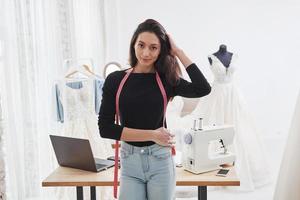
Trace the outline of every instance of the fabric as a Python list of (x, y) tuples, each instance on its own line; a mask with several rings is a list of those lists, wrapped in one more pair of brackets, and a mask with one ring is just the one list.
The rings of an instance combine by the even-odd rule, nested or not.
[[(235, 129), (235, 135), (233, 147), (228, 148), (236, 154), (237, 158), (235, 164), (235, 168), (240, 179), (241, 184), (240, 187), (235, 187), (235, 189), (243, 191), (252, 191), (256, 188), (270, 182), (270, 176), (268, 168), (268, 165), (260, 138), (260, 134), (256, 128), (255, 123), (246, 103), (235, 83), (234, 77), (237, 67), (235, 64), (237, 56), (234, 54), (228, 68), (227, 69), (216, 56), (212, 55), (208, 56), (212, 59), (211, 70), (214, 76), (214, 80), (211, 93), (207, 96), (201, 99), (195, 109), (192, 113), (182, 118), (181, 123), (182, 121), (181, 127), (187, 129), (193, 127), (193, 120), (197, 118), (203, 118), (203, 124), (207, 126), (220, 125), (233, 125)], [(216, 143), (215, 145), (211, 145), (210, 151), (217, 151), (219, 147)]]
[[(95, 113), (99, 113), (102, 96), (102, 88), (104, 83), (104, 79), (95, 79), (94, 82), (94, 86), (90, 88), (92, 89), (94, 93), (94, 97), (95, 101), (94, 100), (95, 108)], [(56, 83), (55, 88), (55, 96), (57, 115), (57, 121), (61, 122), (62, 124), (64, 121), (64, 112), (62, 102), (62, 97), (61, 92), (58, 85)], [(66, 83), (67, 86), (74, 89), (78, 89), (82, 88), (82, 82), (80, 81), (75, 81), (74, 79), (74, 82), (70, 82)]]
[(102, 88), (104, 84), (105, 79), (97, 79), (98, 80), (95, 80), (94, 84), (96, 85), (94, 86), (95, 92), (95, 110), (96, 114), (98, 114), (100, 110), (101, 103), (102, 97)]
[(300, 157), (298, 153), (299, 146), (300, 140), (300, 122), (299, 124), (300, 116), (300, 92), (299, 92), (294, 113), (291, 124), (288, 137), (285, 148), (278, 177), (274, 195), (274, 200), (281, 200), (285, 199), (292, 200), (300, 200), (300, 189), (299, 191), (300, 179), (299, 173), (300, 165)]
[[(127, 127), (141, 129), (149, 129), (153, 130), (163, 126), (163, 99), (155, 77), (155, 73), (132, 73), (126, 82), (120, 95), (120, 119), (121, 125), (117, 125), (114, 123), (115, 107), (115, 97), (118, 86), (125, 74), (125, 70), (111, 73), (106, 79), (103, 88), (103, 96), (99, 116), (99, 126), (101, 137), (120, 140), (123, 127)], [(163, 84), (167, 94), (168, 99), (175, 96), (196, 97), (200, 97), (206, 95), (210, 92), (210, 86), (203, 75), (195, 64), (192, 64), (186, 69), (192, 81), (192, 83), (180, 78), (180, 80), (177, 86), (173, 87), (166, 82), (166, 78), (162, 75), (160, 75)], [(135, 146), (148, 146), (155, 143), (151, 141), (144, 142), (127, 142)]]

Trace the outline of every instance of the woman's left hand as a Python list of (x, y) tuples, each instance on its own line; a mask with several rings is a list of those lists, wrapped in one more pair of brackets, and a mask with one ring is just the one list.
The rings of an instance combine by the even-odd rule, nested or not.
[(177, 56), (177, 52), (180, 51), (180, 50), (176, 44), (175, 43), (173, 39), (170, 34), (167, 33), (167, 37), (168, 36), (171, 49), (170, 50), (171, 55), (176, 56)]

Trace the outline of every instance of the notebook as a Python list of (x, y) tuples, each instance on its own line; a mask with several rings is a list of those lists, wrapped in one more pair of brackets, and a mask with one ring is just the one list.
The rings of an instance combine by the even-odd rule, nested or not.
[(50, 135), (51, 142), (58, 162), (60, 166), (75, 168), (89, 171), (98, 172), (109, 168), (114, 166), (114, 161), (103, 159), (98, 158), (94, 158), (90, 144), (89, 140), (62, 136)]

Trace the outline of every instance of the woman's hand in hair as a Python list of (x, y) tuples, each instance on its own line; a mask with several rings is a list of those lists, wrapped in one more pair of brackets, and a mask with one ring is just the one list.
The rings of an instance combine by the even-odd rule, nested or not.
[(161, 127), (159, 128), (155, 130), (154, 129), (153, 140), (154, 142), (162, 146), (167, 146), (171, 147), (175, 144), (174, 140), (174, 136), (176, 135), (171, 134), (168, 130), (163, 127)]
[(175, 43), (173, 39), (170, 34), (167, 34), (169, 40), (170, 46), (170, 51), (171, 55), (176, 56), (177, 56), (179, 51), (181, 51), (180, 47), (179, 49), (178, 47)]
[(189, 66), (193, 63), (189, 58), (184, 52), (182, 49), (178, 48), (171, 36), (168, 33), (167, 35), (169, 39), (171, 50), (171, 55), (176, 56), (184, 66), (186, 69)]

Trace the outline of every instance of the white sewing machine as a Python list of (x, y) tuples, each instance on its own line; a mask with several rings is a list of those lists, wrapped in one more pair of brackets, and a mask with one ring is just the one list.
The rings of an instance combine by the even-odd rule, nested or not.
[[(214, 170), (222, 168), (219, 165), (226, 164), (232, 164), (235, 160), (235, 156), (232, 152), (228, 152), (227, 147), (233, 143), (234, 134), (234, 130), (233, 126), (218, 126), (206, 127), (202, 128), (202, 119), (200, 118), (197, 125), (197, 120), (194, 121), (194, 127), (184, 135), (184, 139), (182, 153), (182, 164), (185, 170), (189, 171), (193, 173), (197, 174)], [(219, 141), (222, 145), (223, 150), (221, 151), (210, 152), (210, 143)]]

